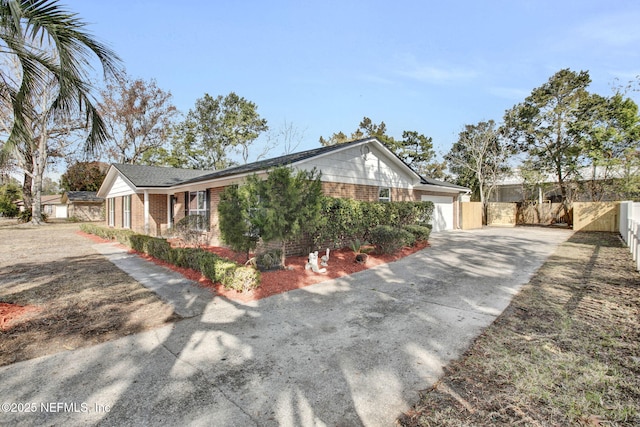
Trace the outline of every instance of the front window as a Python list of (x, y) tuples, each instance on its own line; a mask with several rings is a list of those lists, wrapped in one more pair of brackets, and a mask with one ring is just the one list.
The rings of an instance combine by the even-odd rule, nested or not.
[(193, 217), (193, 226), (196, 230), (205, 231), (209, 230), (209, 213), (207, 196), (208, 192), (206, 191), (199, 191), (189, 192), (188, 215)]
[(115, 199), (113, 198), (108, 198), (108, 225), (112, 227), (115, 226)]
[(391, 201), (390, 188), (386, 188), (382, 187), (379, 190), (379, 201), (384, 202), (389, 202)]
[(130, 195), (128, 196), (124, 196), (123, 199), (123, 228), (131, 228), (131, 197)]

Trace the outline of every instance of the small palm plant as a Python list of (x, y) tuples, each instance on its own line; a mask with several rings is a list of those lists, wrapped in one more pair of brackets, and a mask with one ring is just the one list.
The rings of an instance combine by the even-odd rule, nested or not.
[(372, 249), (366, 241), (362, 241), (357, 238), (350, 243), (350, 247), (356, 255), (355, 262), (362, 264), (366, 263), (368, 256), (368, 254)]

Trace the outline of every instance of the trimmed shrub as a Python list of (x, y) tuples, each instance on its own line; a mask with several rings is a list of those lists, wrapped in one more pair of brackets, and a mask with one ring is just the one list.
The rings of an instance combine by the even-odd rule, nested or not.
[(427, 241), (430, 235), (431, 229), (432, 228), (428, 227), (419, 225), (406, 225), (401, 228), (411, 233), (414, 236), (416, 241)]
[(406, 225), (426, 225), (430, 222), (433, 211), (433, 203), (428, 201), (422, 202), (372, 202), (358, 201), (351, 199), (324, 197), (322, 203), (322, 214), (323, 220), (322, 224), (309, 224), (305, 232), (315, 237), (315, 243), (332, 242), (336, 248), (348, 246), (353, 239), (370, 240), (371, 230), (380, 225), (384, 225), (401, 228)]
[(397, 230), (402, 233), (400, 233), (404, 241), (404, 245), (402, 246), (414, 246), (416, 242), (416, 238), (415, 235), (408, 231), (403, 229), (404, 228), (397, 228)]
[(156, 258), (169, 263), (170, 258), (171, 246), (166, 239), (160, 238), (151, 238), (145, 242), (144, 248), (144, 252)]
[(377, 249), (380, 253), (388, 254), (398, 252), (403, 246), (413, 244), (415, 241), (414, 235), (405, 230), (398, 228), (385, 225), (379, 226), (372, 229), (370, 233), (370, 242), (375, 245)]
[(256, 257), (256, 262), (257, 266), (260, 271), (266, 271), (278, 269), (282, 268), (281, 262), (281, 258), (282, 252), (278, 249), (273, 250), (259, 254)]
[(363, 225), (361, 235), (360, 237), (367, 241), (371, 241), (370, 236), (371, 230), (380, 225), (391, 225), (391, 219), (389, 216), (389, 208), (392, 203), (384, 202), (360, 202), (362, 211), (363, 221)]
[(144, 253), (179, 267), (192, 269), (201, 273), (214, 282), (219, 282), (226, 288), (235, 289), (239, 291), (249, 290), (259, 287), (260, 281), (260, 275), (258, 271), (249, 267), (240, 266), (233, 262), (200, 248), (172, 248), (166, 239), (158, 238), (134, 233), (129, 230), (121, 230), (102, 227), (91, 224), (82, 224), (80, 228), (85, 232), (109, 239), (115, 239), (137, 251)]
[(115, 240), (122, 244), (131, 247), (131, 236), (137, 234), (130, 230), (115, 229), (98, 226), (94, 224), (81, 224), (80, 229), (86, 233), (93, 234), (104, 239)]
[(146, 253), (145, 248), (149, 240), (153, 239), (153, 237), (139, 234), (135, 234), (130, 237), (130, 247), (137, 252)]
[(225, 276), (221, 282), (227, 289), (234, 289), (240, 292), (253, 289), (258, 288), (260, 283), (260, 272), (253, 268), (241, 266), (234, 269), (233, 272)]

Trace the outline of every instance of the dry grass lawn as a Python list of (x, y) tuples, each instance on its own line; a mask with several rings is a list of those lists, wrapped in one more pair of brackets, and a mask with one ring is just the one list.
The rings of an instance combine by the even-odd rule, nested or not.
[(524, 425), (531, 426), (572, 425), (595, 426), (640, 426), (640, 275), (634, 269), (630, 255), (618, 235), (611, 233), (585, 233), (579, 232), (562, 245), (515, 298), (509, 308), (475, 342), (462, 358), (446, 367), (444, 375), (435, 386), (425, 392), (419, 404), (399, 421), (402, 426), (465, 426)]
[(40, 227), (28, 225), (17, 225), (6, 220), (0, 225), (0, 303), (17, 304), (23, 306), (36, 306), (36, 310), (30, 311), (16, 319), (9, 319), (0, 330), (0, 366), (45, 355), (95, 344), (159, 326), (176, 319), (172, 309), (153, 294), (92, 249), (93, 241), (75, 234), (79, 228), (77, 224), (50, 224)]

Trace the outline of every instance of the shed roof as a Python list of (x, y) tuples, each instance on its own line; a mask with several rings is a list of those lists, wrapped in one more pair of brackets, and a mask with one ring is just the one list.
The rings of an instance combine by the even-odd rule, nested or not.
[(97, 192), (93, 191), (68, 191), (63, 194), (62, 199), (61, 199), (63, 203), (74, 202), (91, 202), (100, 203), (104, 201), (104, 198), (98, 197)]
[(137, 187), (170, 187), (174, 185), (180, 184), (211, 173), (209, 170), (182, 169), (169, 167), (123, 164), (114, 164), (113, 166), (125, 176), (131, 183)]

